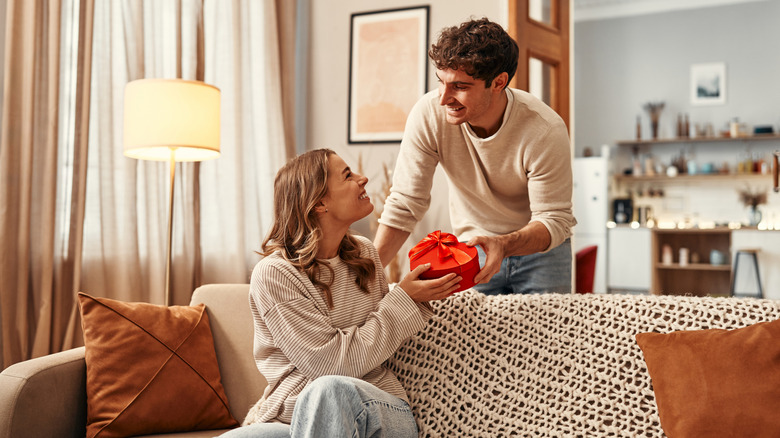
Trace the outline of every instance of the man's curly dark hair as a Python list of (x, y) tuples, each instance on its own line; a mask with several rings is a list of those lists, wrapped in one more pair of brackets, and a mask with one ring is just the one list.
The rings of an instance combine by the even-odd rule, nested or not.
[(461, 70), (476, 79), (484, 80), (487, 88), (501, 72), (506, 72), (509, 77), (507, 83), (513, 78), (517, 68), (519, 53), (517, 44), (500, 25), (492, 22), (486, 18), (467, 21), (458, 26), (443, 29), (440, 34), (437, 43), (432, 45), (428, 54), (437, 69), (444, 69)]

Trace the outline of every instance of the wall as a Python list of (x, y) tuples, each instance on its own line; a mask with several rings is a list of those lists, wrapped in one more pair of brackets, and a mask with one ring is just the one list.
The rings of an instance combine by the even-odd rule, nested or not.
[[(768, 124), (780, 131), (780, 107), (775, 99), (780, 93), (780, 59), (777, 48), (780, 35), (777, 19), (780, 15), (780, 0), (764, 0), (731, 5), (723, 5), (632, 16), (574, 22), (574, 112), (577, 122), (574, 138), (575, 156), (581, 156), (586, 146), (599, 153), (602, 144), (612, 145), (612, 172), (621, 172), (630, 165), (632, 147), (616, 147), (616, 141), (634, 139), (636, 117), (641, 116), (643, 136), (647, 138), (650, 130), (648, 116), (641, 106), (646, 102), (661, 100), (667, 102), (661, 117), (660, 137), (675, 137), (677, 113), (689, 113), (691, 123), (712, 123), (716, 130), (725, 129), (726, 122), (735, 117), (750, 125)], [(720, 222), (746, 221), (746, 208), (739, 202), (737, 190), (749, 185), (755, 189), (772, 185), (768, 177), (762, 180), (722, 179), (664, 183), (665, 197), (653, 199), (658, 210), (664, 209), (668, 220), (712, 220)], [(699, 162), (735, 163), (747, 152), (767, 159), (771, 151), (780, 149), (780, 141), (752, 142), (748, 141), (689, 145), (673, 144), (640, 149), (640, 154), (652, 151), (656, 159), (668, 164), (670, 158), (682, 152)], [(690, 67), (693, 63), (725, 62), (726, 66), (726, 103), (718, 106), (692, 106), (690, 102)], [(742, 231), (733, 234), (742, 237), (732, 240), (732, 248), (765, 246), (760, 255), (762, 278), (768, 297), (777, 299), (776, 286), (780, 272), (771, 264), (779, 258), (773, 243), (780, 235), (777, 231)], [(780, 230), (780, 195), (769, 191), (769, 205), (763, 206), (764, 217)], [(634, 189), (647, 190), (651, 185), (635, 185)]]
[[(311, 5), (310, 50), (308, 87), (310, 91), (308, 102), (308, 128), (307, 149), (326, 147), (333, 149), (354, 169), (362, 162), (364, 174), (370, 178), (367, 190), (376, 206), (383, 179), (382, 163), (393, 169), (398, 151), (398, 145), (348, 145), (347, 138), (349, 42), (351, 13), (429, 5), (429, 41), (434, 42), (441, 28), (458, 24), (472, 17), (487, 17), (506, 26), (507, 0), (432, 0), (423, 2), (395, 0), (377, 0), (369, 3), (361, 0), (323, 1), (312, 0)], [(440, 169), (434, 177), (433, 202), (427, 215), (417, 226), (406, 245), (402, 249), (403, 254), (415, 243), (429, 232), (437, 229), (450, 230), (447, 202), (446, 178)], [(356, 231), (373, 238), (371, 223), (376, 219), (371, 216), (355, 225)], [(433, 89), (436, 85), (433, 67), (429, 67), (429, 88)]]
[[(780, 58), (777, 54), (777, 43), (780, 39), (780, 27), (776, 24), (780, 13), (780, 0), (769, 0), (742, 4), (685, 10), (622, 18), (575, 22), (574, 30), (575, 112), (577, 116), (576, 154), (580, 155), (585, 147), (635, 138), (635, 117), (641, 114), (645, 136), (649, 131), (648, 117), (642, 106), (646, 101), (661, 100), (667, 102), (661, 118), (661, 137), (674, 136), (677, 113), (689, 113), (691, 122), (712, 122), (715, 128), (722, 128), (733, 116), (752, 124), (773, 124), (777, 130), (780, 119), (777, 102), (767, 96), (780, 96), (780, 82), (776, 79), (780, 68)], [(726, 104), (714, 106), (690, 106), (690, 64), (725, 61), (727, 85)]]
[[(736, 117), (748, 125), (773, 125), (776, 132), (780, 129), (780, 112), (774, 96), (780, 96), (780, 82), (776, 77), (780, 69), (780, 58), (777, 53), (780, 30), (776, 20), (780, 15), (780, 0), (763, 0), (731, 5), (698, 8), (635, 16), (574, 22), (574, 111), (577, 122), (574, 138), (575, 156), (581, 156), (586, 146), (598, 152), (602, 144), (612, 144), (613, 172), (619, 173), (630, 167), (632, 147), (615, 147), (615, 141), (635, 139), (636, 116), (641, 116), (643, 138), (649, 138), (649, 117), (641, 106), (648, 101), (666, 101), (660, 124), (660, 138), (676, 137), (677, 114), (689, 113), (691, 123), (711, 123), (716, 131), (726, 129), (728, 120)], [(721, 222), (746, 220), (746, 210), (739, 201), (737, 189), (750, 185), (753, 189), (768, 188), (772, 182), (768, 179), (745, 182), (737, 180), (708, 184), (688, 183), (674, 187), (667, 186), (663, 203), (670, 207), (667, 219), (701, 218)], [(655, 161), (667, 166), (673, 157), (682, 153), (701, 164), (709, 161), (718, 166), (728, 162), (733, 170), (746, 153), (769, 161), (773, 150), (780, 149), (780, 141), (771, 141), (643, 147), (639, 152), (644, 157), (653, 152)], [(692, 106), (690, 102), (690, 65), (723, 61), (726, 65), (726, 103), (721, 105)], [(764, 215), (780, 223), (780, 195), (770, 192)], [(625, 191), (616, 195), (631, 195)]]

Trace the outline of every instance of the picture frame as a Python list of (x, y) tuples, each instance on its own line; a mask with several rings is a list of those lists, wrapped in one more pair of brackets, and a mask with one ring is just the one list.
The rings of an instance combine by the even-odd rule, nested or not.
[(401, 141), (407, 116), (417, 100), (425, 94), (428, 71), (427, 51), (428, 47), (429, 5), (358, 13), (351, 14), (348, 113), (348, 144), (397, 143)]
[(690, 72), (691, 105), (716, 105), (725, 104), (726, 100), (726, 67), (725, 63), (705, 63), (691, 65)]

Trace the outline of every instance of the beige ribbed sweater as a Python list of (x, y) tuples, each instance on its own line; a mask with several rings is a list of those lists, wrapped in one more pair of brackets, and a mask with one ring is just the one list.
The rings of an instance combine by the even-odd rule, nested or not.
[(433, 176), (436, 165), (440, 163), (448, 176), (450, 215), (454, 234), (463, 242), (477, 235), (500, 235), (516, 231), (532, 221), (542, 222), (550, 232), (552, 240), (549, 249), (554, 248), (571, 235), (571, 229), (576, 223), (572, 213), (572, 181), (571, 156), (568, 132), (562, 119), (548, 106), (524, 91), (506, 89), (508, 102), (502, 125), (493, 136), (483, 139), (477, 137), (467, 123), (454, 126), (446, 122), (445, 108), (439, 105), (437, 90), (426, 94), (413, 108), (408, 119), (393, 177), (392, 194), (387, 198), (379, 223), (410, 232), (428, 209)]
[[(341, 375), (360, 378), (391, 394), (408, 401), (406, 393), (394, 374), (383, 365), (405, 340), (423, 328), (432, 315), (431, 307), (426, 304), (416, 304), (399, 285), (390, 291), (376, 250), (367, 238), (356, 236), (361, 248), (361, 256), (372, 259), (377, 267), (377, 278), (369, 284), (369, 294), (362, 292), (355, 283), (355, 275), (340, 258), (327, 259), (334, 271), (334, 280), (331, 287), (334, 307), (329, 310), (323, 296), (305, 275), (276, 253), (264, 258), (255, 267), (252, 275), (249, 301), (255, 324), (254, 355), (258, 368), (268, 382), (263, 396), (248, 414), (243, 424), (259, 422), (279, 422), (290, 423), (297, 396), (314, 378), (326, 375)], [(329, 276), (327, 269), (323, 269), (324, 275)]]

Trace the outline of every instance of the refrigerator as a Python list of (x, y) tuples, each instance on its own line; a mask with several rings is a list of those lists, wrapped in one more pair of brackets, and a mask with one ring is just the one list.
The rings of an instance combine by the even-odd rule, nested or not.
[(572, 245), (574, 253), (590, 245), (597, 245), (597, 251), (596, 268), (593, 292), (598, 293), (607, 293), (607, 225), (609, 213), (608, 188), (609, 180), (608, 169), (609, 163), (608, 148), (602, 148), (602, 156), (575, 158), (573, 162), (573, 213), (578, 222), (573, 230)]

